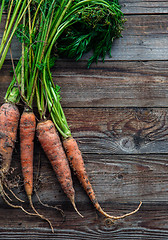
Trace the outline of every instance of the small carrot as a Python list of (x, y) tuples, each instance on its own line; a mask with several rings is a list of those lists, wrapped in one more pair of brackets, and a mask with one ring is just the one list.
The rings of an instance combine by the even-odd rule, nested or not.
[(2, 162), (0, 171), (1, 171), (2, 174), (7, 174), (9, 170), (11, 162), (13, 150), (15, 145), (17, 135), (17, 131), (20, 114), (18, 109), (16, 105), (11, 103), (5, 103), (1, 106), (0, 111), (0, 158)]
[(21, 159), (22, 171), (24, 180), (24, 184), (25, 190), (30, 201), (32, 195), (33, 189), (33, 160), (34, 144), (34, 140), (36, 125), (36, 121), (34, 113), (31, 111), (27, 110), (22, 113), (20, 121), (20, 149)]
[(61, 142), (59, 136), (53, 123), (50, 119), (45, 121), (39, 122), (37, 125), (37, 136), (40, 143), (52, 166), (60, 183), (63, 190), (70, 200), (74, 208), (81, 217), (83, 217), (78, 211), (75, 204), (75, 192), (73, 186), (70, 168), (69, 169), (69, 164), (67, 159)]
[(81, 152), (78, 147), (78, 145), (76, 141), (73, 137), (71, 137), (64, 140), (63, 141), (63, 145), (69, 161), (71, 166), (73, 170), (76, 174), (79, 180), (90, 199), (97, 210), (103, 215), (108, 218), (110, 218), (114, 220), (123, 218), (133, 214), (137, 212), (139, 209), (142, 203), (141, 202), (136, 210), (127, 214), (120, 216), (112, 216), (108, 214), (102, 209), (97, 200), (93, 189), (88, 177), (85, 167)]
[(25, 111), (22, 113), (20, 121), (20, 149), (21, 159), (22, 171), (24, 180), (24, 184), (25, 190), (31, 206), (35, 213), (40, 217), (48, 222), (52, 230), (52, 232), (54, 232), (53, 228), (49, 220), (42, 215), (38, 213), (34, 206), (32, 202), (33, 184), (33, 161), (34, 143), (34, 139), (36, 127), (36, 119), (34, 113), (29, 109), (25, 108)]

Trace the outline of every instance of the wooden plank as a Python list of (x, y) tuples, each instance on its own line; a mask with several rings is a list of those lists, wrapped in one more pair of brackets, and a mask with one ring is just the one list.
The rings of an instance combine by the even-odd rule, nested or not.
[[(86, 62), (81, 61), (77, 63), (68, 60), (62, 61), (61, 60), (56, 62), (54, 69), (52, 70), (54, 82), (61, 87), (62, 106), (65, 107), (167, 107), (168, 89), (167, 73), (168, 65), (168, 61), (143, 61), (137, 62), (132, 61), (130, 62), (126, 61), (122, 62), (118, 61), (112, 61), (103, 63), (93, 64), (90, 69), (87, 69)], [(12, 78), (12, 74), (10, 74), (11, 65), (5, 65), (0, 72), (0, 103), (2, 103), (8, 86)]]
[[(33, 197), (35, 205), (39, 211), (49, 217), (53, 224), (55, 229), (55, 234), (51, 234), (47, 224), (39, 219), (28, 216), (16, 209), (7, 208), (4, 202), (0, 201), (1, 206), (0, 211), (1, 216), (0, 221), (0, 239), (11, 239), (27, 238), (27, 231), (29, 231), (29, 239), (45, 239), (46, 233), (49, 239), (74, 239), (77, 235), (81, 240), (84, 235), (86, 239), (91, 236), (96, 239), (99, 234), (99, 227), (101, 230), (101, 235), (104, 239), (108, 239), (112, 236), (122, 239), (138, 237), (142, 236), (146, 239), (150, 239), (157, 237), (161, 239), (166, 239), (168, 232), (168, 222), (166, 217), (167, 211), (167, 191), (168, 179), (167, 170), (168, 172), (167, 156), (163, 155), (140, 155), (136, 156), (110, 155), (88, 154), (84, 154), (84, 157), (88, 173), (98, 199), (105, 210), (115, 215), (130, 211), (135, 208), (139, 200), (143, 200), (143, 205), (139, 213), (126, 219), (116, 222), (113, 226), (106, 225), (101, 216), (96, 214), (95, 210), (75, 177), (73, 177), (76, 194), (76, 199), (77, 205), (80, 211), (86, 218), (80, 219), (73, 209), (70, 203), (62, 191), (46, 157), (42, 152), (41, 159), (41, 166), (40, 185), (38, 185), (38, 192), (42, 201), (50, 205), (59, 205), (64, 211), (66, 216), (66, 220), (62, 225), (62, 218), (58, 212), (52, 209), (46, 209), (39, 206), (37, 198)], [(17, 173), (20, 177), (19, 154), (19, 146), (17, 143), (12, 166), (16, 170), (11, 177), (17, 179)], [(23, 188), (21, 176), (18, 183), (19, 187), (17, 193), (18, 196), (26, 201), (26, 209), (30, 209), (27, 202)], [(39, 147), (36, 142), (35, 151), (35, 159), (34, 163), (35, 167), (34, 176), (36, 175), (39, 156)]]
[(168, 114), (167, 109), (147, 109), (134, 108), (126, 109), (106, 108), (84, 109), (77, 108), (73, 109), (65, 109), (65, 113), (73, 134), (78, 140), (81, 146), (82, 152), (92, 153), (109, 154), (127, 154), (150, 153), (167, 153), (168, 145)]
[(149, 14), (154, 13), (152, 14), (164, 13), (168, 13), (168, 1), (164, 0), (157, 1), (149, 0), (119, 0), (119, 2), (122, 7), (122, 11), (126, 14)]
[[(82, 151), (89, 177), (101, 206), (108, 212), (114, 215), (120, 215), (136, 208), (140, 199), (144, 203), (138, 213), (128, 218), (109, 224), (97, 213), (74, 175), (73, 180), (76, 193), (76, 201), (78, 209), (86, 217), (81, 219), (76, 213), (61, 188), (46, 157), (40, 148), (39, 143), (35, 139), (34, 170), (34, 178), (36, 178), (38, 163), (41, 159), (40, 176), (37, 186), (39, 195), (42, 201), (51, 205), (58, 205), (65, 211), (66, 221), (62, 224), (62, 217), (58, 212), (52, 209), (46, 209), (39, 204), (36, 195), (32, 197), (37, 209), (51, 220), (56, 232), (52, 234), (47, 223), (27, 215), (17, 209), (11, 209), (0, 199), (0, 239), (34, 239), (38, 240), (53, 239), (118, 239), (122, 240), (131, 239), (146, 240), (151, 239), (168, 240), (167, 204), (168, 168), (167, 139), (168, 134), (167, 113), (167, 94), (168, 90), (167, 77), (168, 62), (167, 39), (167, 18), (168, 2), (164, 1), (138, 0), (140, 1), (121, 0), (122, 8), (127, 15), (127, 21), (123, 34), (123, 38), (115, 41), (112, 51), (113, 59), (107, 57), (105, 63), (93, 64), (89, 70), (86, 68), (87, 54), (81, 62), (76, 63), (70, 60), (59, 60), (53, 70), (54, 82), (61, 86), (62, 104), (73, 134), (77, 140)], [(18, 185), (18, 189), (14, 191), (18, 196), (26, 201), (23, 205), (30, 211), (30, 208), (24, 192), (19, 159), (19, 142), (17, 142), (13, 157), (12, 167), (15, 171), (8, 177)], [(0, 72), (0, 103), (2, 103), (5, 92), (11, 80), (10, 65), (5, 65)], [(19, 56), (20, 47), (14, 39), (13, 44), (13, 55), (16, 60)]]
[[(138, 205), (140, 199), (144, 204), (149, 203), (157, 205), (160, 201), (167, 205), (167, 199), (168, 195), (167, 191), (168, 181), (168, 155), (154, 154), (134, 155), (90, 154), (83, 154), (83, 156), (90, 181), (92, 185), (98, 200), (102, 206), (106, 205), (106, 211), (112, 213), (113, 209), (116, 210), (112, 205), (113, 203), (133, 205)], [(34, 186), (37, 190), (39, 197), (43, 202), (53, 206), (57, 205), (64, 209), (67, 204), (70, 212), (75, 212), (69, 200), (64, 193), (60, 185), (48, 160), (43, 153), (36, 145), (35, 147), (34, 164)], [(20, 166), (19, 157), (19, 151), (13, 155), (11, 170), (13, 170), (8, 177), (11, 187), (16, 186), (14, 189), (15, 194), (25, 201), (23, 205), (26, 209), (30, 209), (23, 186), (23, 179)], [(88, 197), (82, 188), (79, 182), (74, 174), (72, 174), (74, 186), (76, 194), (75, 200), (79, 211), (83, 211), (83, 208), (92, 207), (92, 212), (96, 212), (95, 211)], [(36, 182), (39, 160), (39, 152), (41, 151), (41, 157), (40, 176)], [(8, 207), (1, 198), (0, 200), (0, 209)], [(39, 204), (38, 199), (34, 193), (33, 202), (38, 206)], [(14, 201), (14, 197), (7, 191), (13, 200), (13, 204), (20, 204), (19, 202)], [(16, 149), (18, 150), (19, 146), (17, 145)], [(111, 204), (112, 208), (107, 206)]]
[[(42, 188), (40, 190), (40, 196), (42, 200), (50, 204), (60, 204), (64, 211), (67, 217), (65, 223), (61, 224), (62, 219), (58, 213), (52, 210), (40, 209), (38, 206), (39, 211), (45, 213), (52, 221), (56, 230), (55, 234), (50, 234), (50, 231), (46, 223), (36, 218), (37, 219), (28, 216), (15, 209), (0, 208), (1, 216), (7, 216), (7, 219), (1, 218), (0, 220), (1, 232), (0, 236), (2, 240), (6, 236), (12, 236), (17, 239), (20, 236), (24, 237), (25, 231), (29, 231), (31, 238), (37, 239), (42, 234), (47, 233), (51, 239), (54, 237), (66, 239), (75, 238), (77, 233), (80, 238), (85, 236), (88, 237), (90, 232), (94, 231), (96, 239), (98, 232), (98, 227), (105, 231), (102, 236), (108, 238), (111, 236), (118, 236), (119, 239), (127, 239), (127, 236), (131, 237), (140, 235), (145, 237), (149, 236), (154, 238), (160, 233), (163, 240), (164, 234), (167, 238), (167, 231), (168, 223), (166, 219), (166, 214), (167, 204), (164, 202), (167, 197), (167, 172), (166, 157), (160, 156), (159, 155), (156, 161), (156, 156), (140, 156), (139, 159), (130, 157), (126, 159), (122, 156), (112, 157), (107, 159), (102, 161), (102, 158), (97, 156), (92, 156), (88, 163), (86, 162), (87, 167), (89, 167), (90, 171), (88, 171), (96, 190), (97, 187), (95, 178), (99, 178), (99, 193), (96, 191), (98, 197), (103, 203), (102, 205), (105, 210), (117, 214), (129, 211), (134, 208), (135, 208), (136, 204), (130, 203), (124, 204), (125, 201), (135, 201), (137, 197), (143, 197), (143, 206), (139, 213), (127, 219), (117, 222), (112, 226), (106, 226), (101, 218), (97, 216), (95, 211), (89, 203), (88, 199), (83, 198), (84, 194), (80, 189), (76, 188), (77, 192), (77, 204), (80, 211), (85, 217), (84, 219), (80, 219), (74, 211), (68, 202), (65, 202), (65, 198), (56, 187), (56, 180), (55, 185), (51, 190), (45, 188), (46, 177), (43, 178)], [(53, 186), (51, 180), (52, 173), (47, 181), (48, 185)], [(128, 173), (129, 169), (128, 164), (131, 164), (132, 169), (132, 173)], [(96, 159), (97, 165), (92, 163), (92, 158)], [(111, 235), (106, 235), (106, 230), (110, 231)], [(43, 172), (44, 176), (48, 175), (48, 172)], [(124, 184), (127, 189), (128, 190), (124, 191)], [(157, 202), (163, 198), (163, 202)], [(128, 200), (124, 194), (125, 192), (129, 200)], [(49, 197), (46, 200), (44, 195)], [(113, 160), (109, 162), (109, 161), (109, 159), (113, 158)], [(60, 194), (62, 198), (58, 199)], [(133, 186), (129, 189), (130, 184)], [(150, 203), (146, 200), (149, 199)], [(45, 165), (45, 171), (47, 169)], [(106, 188), (106, 193), (104, 192)], [(16, 220), (16, 215), (18, 216)]]
[(127, 154), (150, 153), (168, 153), (168, 110), (164, 108), (165, 109), (154, 109), (150, 108), (142, 109), (132, 108), (128, 109), (104, 108), (97, 108), (93, 109), (83, 108), (75, 108), (73, 109), (65, 109), (65, 113), (73, 135), (79, 142), (82, 152), (89, 153), (112, 154)]
[[(144, 15), (143, 17), (140, 15), (134, 15), (130, 16), (127, 16), (127, 21), (125, 24), (125, 28), (123, 32), (123, 38), (117, 39), (114, 42), (111, 53), (112, 53), (112, 60), (167, 60), (168, 58), (167, 30), (168, 20), (168, 15)], [(12, 50), (14, 59), (18, 59), (20, 55), (19, 52), (20, 47), (20, 43), (14, 39)], [(83, 60), (88, 60), (92, 53), (89, 53), (83, 56)], [(106, 60), (111, 60), (107, 55)], [(1, 32), (0, 40), (2, 35), (2, 30)], [(8, 60), (10, 57), (8, 54)]]
[[(8, 209), (1, 209), (0, 212), (1, 216), (0, 223), (1, 227), (0, 232), (0, 239), (6, 240), (13, 239), (34, 239), (38, 240), (55, 239), (66, 239), (64, 240), (77, 239), (87, 240), (94, 239), (103, 239), (107, 240), (112, 239), (124, 240), (128, 239), (139, 240), (151, 240), (155, 239), (162, 240), (167, 240), (168, 236), (167, 206), (168, 205), (161, 204), (157, 206), (150, 204), (148, 204), (143, 206), (140, 212), (128, 218), (121, 221), (116, 222), (112, 225), (105, 223), (103, 219), (98, 218), (96, 214), (89, 210), (85, 211), (85, 218), (81, 219), (77, 215), (72, 213), (67, 210), (67, 216), (66, 220), (63, 224), (59, 225), (60, 224), (58, 215), (49, 210), (47, 212), (54, 226), (55, 233), (53, 234), (50, 230), (46, 223), (41, 221), (37, 218), (33, 221), (33, 217), (27, 216), (27, 217), (18, 210), (14, 210), (16, 215), (15, 216), (13, 210)], [(128, 206), (126, 205), (116, 205), (110, 206), (116, 209), (115, 213), (128, 210)], [(8, 217), (8, 223), (5, 228), (4, 224), (6, 214)], [(132, 206), (129, 209), (131, 211)]]
[[(104, 210), (114, 215), (119, 215), (130, 211), (136, 208), (139, 200), (143, 201), (142, 207), (138, 213), (130, 217), (116, 222), (112, 225), (107, 224), (102, 216), (96, 212), (82, 188), (75, 177), (73, 177), (74, 185), (76, 192), (76, 201), (79, 211), (85, 216), (82, 220), (73, 209), (69, 201), (63, 193), (46, 157), (42, 153), (41, 158), (41, 170), (40, 183), (38, 190), (39, 196), (43, 202), (53, 206), (57, 205), (65, 212), (66, 219), (63, 224), (61, 214), (55, 210), (42, 207), (38, 202), (36, 196), (33, 197), (33, 201), (38, 210), (49, 218), (52, 222), (55, 229), (55, 234), (51, 234), (47, 223), (37, 218), (29, 216), (19, 210), (8, 208), (2, 200), (0, 202), (1, 207), (0, 212), (1, 216), (0, 221), (0, 239), (8, 239), (8, 237), (14, 239), (25, 238), (28, 230), (30, 239), (37, 239), (41, 237), (45, 234), (49, 234), (48, 238), (55, 239), (74, 239), (78, 234), (80, 240), (84, 235), (87, 239), (94, 231), (94, 235), (91, 235), (96, 240), (101, 228), (101, 232), (103, 239), (110, 239), (111, 236), (118, 237), (118, 239), (125, 239), (129, 236), (130, 239), (136, 239), (133, 237), (150, 237), (154, 239), (160, 233), (163, 240), (168, 234), (167, 207), (167, 191), (168, 179), (167, 170), (168, 172), (167, 156), (163, 155), (146, 155), (132, 156), (114, 155), (84, 154), (85, 163), (92, 184), (95, 190), (96, 195)], [(15, 191), (20, 198), (26, 200), (25, 206), (27, 210), (30, 210), (23, 189), (22, 182), (20, 179), (18, 191)], [(13, 174), (19, 173), (19, 167), (18, 154), (15, 153), (12, 165), (16, 170)], [(35, 175), (39, 154), (36, 147), (35, 156)], [(19, 150), (17, 144), (16, 150)]]
[(168, 88), (167, 81), (167, 74), (168, 62), (166, 61), (161, 62), (157, 61), (125, 62), (117, 62), (113, 61), (91, 65), (91, 69), (86, 69), (86, 64), (80, 62), (75, 64), (66, 61), (61, 63), (57, 62), (55, 67), (53, 70), (53, 75), (54, 81), (61, 87), (62, 105), (68, 107), (133, 107), (158, 107), (163, 106), (167, 107)]

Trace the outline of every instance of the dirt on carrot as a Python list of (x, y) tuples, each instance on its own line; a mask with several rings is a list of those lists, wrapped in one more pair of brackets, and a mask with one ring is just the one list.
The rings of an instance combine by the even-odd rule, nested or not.
[(108, 214), (102, 209), (97, 200), (93, 189), (88, 177), (85, 167), (82, 155), (80, 150), (76, 141), (73, 137), (70, 137), (70, 138), (63, 140), (63, 146), (64, 146), (67, 157), (73, 170), (83, 187), (90, 199), (95, 207), (101, 214), (107, 218), (114, 220), (120, 219), (126, 217), (135, 213), (138, 211), (142, 203), (140, 201), (140, 203), (137, 209), (129, 213), (125, 214), (121, 216), (112, 216)]
[(6, 203), (10, 206), (14, 208), (19, 208), (26, 213), (30, 215), (34, 215), (25, 210), (22, 206), (18, 205), (15, 205), (11, 203), (11, 199), (7, 193), (6, 190), (12, 194), (15, 199), (21, 202), (25, 202), (24, 201), (18, 198), (10, 188), (8, 181), (6, 177), (9, 171), (11, 163), (13, 150), (14, 149), (17, 135), (18, 124), (20, 115), (19, 111), (16, 105), (12, 103), (8, 102), (3, 104), (0, 109), (0, 158), (1, 162), (0, 173), (0, 195)]
[(36, 125), (36, 120), (35, 116), (33, 112), (28, 110), (29, 111), (24, 111), (22, 115), (21, 114), (20, 125), (20, 153), (22, 169), (22, 175), (23, 173), (25, 191), (26, 191), (28, 197), (32, 195), (33, 189), (33, 161), (34, 145), (34, 141)]
[(75, 192), (73, 186), (72, 180), (71, 173), (68, 161), (65, 154), (62, 144), (53, 122), (50, 120), (46, 120), (48, 121), (43, 121), (38, 123), (37, 126), (37, 136), (40, 143), (52, 166), (60, 183), (63, 190), (67, 196), (70, 200), (78, 214), (82, 216), (78, 211), (75, 205)]
[(0, 111), (0, 154), (1, 166), (0, 171), (4, 174), (8, 173), (10, 167), (12, 156), (13, 151), (15, 144), (17, 135), (17, 131), (20, 114), (18, 109), (17, 106), (11, 103), (5, 103), (1, 106)]
[(24, 184), (25, 190), (31, 206), (35, 213), (41, 218), (47, 221), (49, 224), (52, 230), (53, 233), (54, 231), (51, 222), (45, 217), (37, 212), (37, 211), (34, 207), (32, 200), (33, 186), (33, 161), (34, 145), (34, 141), (36, 126), (36, 119), (34, 113), (29, 109), (25, 108), (25, 110), (22, 114), (20, 121), (20, 149), (21, 159), (22, 171), (24, 180)]

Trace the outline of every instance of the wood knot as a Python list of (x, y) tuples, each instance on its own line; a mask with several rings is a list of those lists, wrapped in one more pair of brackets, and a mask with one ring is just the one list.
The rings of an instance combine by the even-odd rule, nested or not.
[(124, 137), (119, 140), (119, 144), (122, 150), (126, 152), (131, 152), (135, 150), (135, 145), (134, 138), (130, 136), (125, 136), (127, 137)]

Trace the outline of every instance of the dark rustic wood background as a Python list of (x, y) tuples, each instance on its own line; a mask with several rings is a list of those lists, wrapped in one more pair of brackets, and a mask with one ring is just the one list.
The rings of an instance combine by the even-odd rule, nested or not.
[[(75, 176), (73, 176), (74, 185), (76, 192), (76, 203), (80, 212), (84, 215), (83, 219), (78, 216), (60, 187), (54, 173), (37, 140), (35, 140), (34, 173), (35, 181), (40, 164), (40, 175), (36, 184), (41, 200), (49, 205), (58, 206), (64, 211), (66, 217), (64, 220), (58, 210), (47, 208), (39, 204), (36, 195), (33, 196), (33, 201), (37, 209), (51, 220), (56, 233), (52, 233), (47, 223), (38, 218), (26, 215), (20, 210), (9, 207), (0, 199), (0, 239), (106, 239), (123, 240), (127, 239), (144, 240), (154, 239), (167, 240), (168, 236), (168, 74), (168, 1), (134, 0), (120, 0), (121, 6), (127, 20), (123, 34), (123, 38), (116, 40), (112, 49), (112, 58), (107, 57), (105, 63), (92, 64), (91, 68), (87, 69), (86, 64), (89, 54), (83, 57), (80, 62), (69, 60), (59, 60), (53, 70), (54, 81), (61, 87), (62, 104), (73, 134), (77, 140), (83, 155), (88, 173), (98, 199), (104, 210), (114, 215), (119, 215), (135, 209), (141, 200), (143, 204), (139, 212), (127, 218), (117, 221), (113, 224), (106, 221), (96, 211), (78, 182)], [(19, 138), (13, 156), (12, 167), (15, 169), (10, 178), (15, 180), (18, 185), (16, 192), (18, 196), (27, 202), (23, 205), (30, 210), (23, 187), (19, 157)], [(5, 92), (12, 78), (10, 61), (6, 61), (4, 66), (0, 73), (0, 102), (2, 105)], [(20, 45), (14, 40), (12, 45), (14, 59), (18, 59), (20, 55)]]

